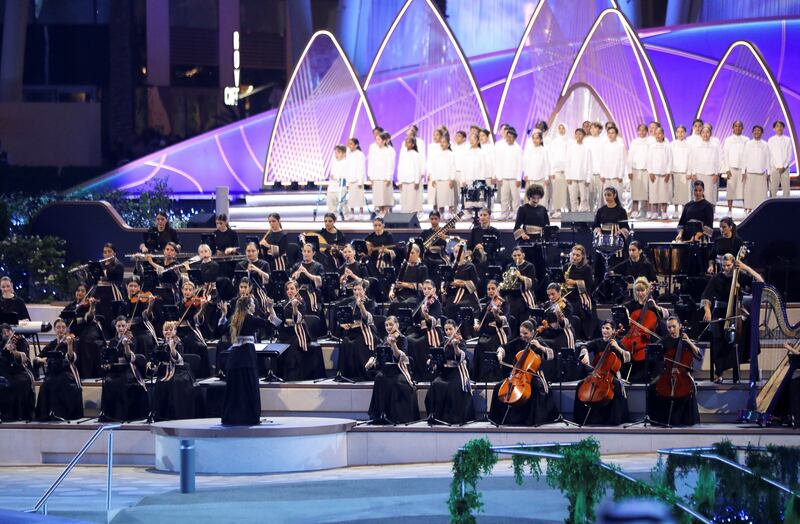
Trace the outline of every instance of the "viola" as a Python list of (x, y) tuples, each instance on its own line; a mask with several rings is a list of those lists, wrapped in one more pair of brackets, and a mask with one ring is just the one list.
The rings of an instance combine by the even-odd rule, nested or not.
[(630, 327), (627, 334), (621, 339), (621, 344), (627, 351), (631, 352), (632, 361), (637, 362), (645, 361), (646, 355), (646, 346), (651, 343), (652, 337), (658, 326), (658, 317), (650, 306), (652, 287), (648, 292), (647, 296), (641, 309), (634, 312), (630, 315)]
[[(541, 356), (532, 349), (533, 340), (530, 341), (524, 350), (518, 352), (515, 357), (515, 363), (510, 373), (508, 378), (505, 378), (498, 391), (498, 398), (500, 402), (511, 405), (519, 405), (524, 404), (531, 398), (532, 392), (531, 382), (534, 374), (539, 368), (542, 361)], [(541, 325), (537, 328), (534, 339), (548, 327), (547, 321), (543, 321)]]
[(687, 350), (684, 346), (684, 340), (681, 339), (676, 346), (666, 350), (664, 357), (665, 359), (663, 371), (656, 381), (656, 392), (660, 397), (670, 399), (682, 399), (691, 395), (694, 389), (694, 384), (691, 373), (694, 356), (691, 350)]
[(622, 363), (612, 348), (612, 343), (617, 336), (622, 332), (620, 328), (611, 336), (602, 353), (596, 356), (592, 364), (593, 369), (591, 374), (583, 380), (578, 389), (577, 394), (580, 401), (587, 405), (607, 405), (614, 397), (614, 393), (613, 380), (619, 370), (620, 370)]

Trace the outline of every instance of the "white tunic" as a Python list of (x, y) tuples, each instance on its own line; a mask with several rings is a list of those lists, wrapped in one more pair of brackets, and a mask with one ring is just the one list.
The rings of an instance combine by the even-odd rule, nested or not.
[(451, 150), (442, 150), (441, 149), (434, 155), (429, 155), (429, 175), (430, 179), (438, 182), (445, 181), (455, 180), (456, 172), (456, 166), (455, 153)]
[(346, 171), (346, 180), (348, 184), (363, 184), (365, 180), (366, 168), (366, 158), (364, 154), (361, 150), (356, 150), (354, 151), (348, 151)]
[(792, 146), (791, 139), (785, 135), (779, 136), (774, 134), (768, 141), (770, 153), (771, 168), (788, 168), (791, 162), (792, 156)]
[(487, 176), (485, 167), (486, 161), (482, 148), (475, 147), (477, 148), (470, 148), (465, 152), (463, 162), (463, 169), (461, 174), (463, 182), (469, 185), (478, 180), (486, 180)]
[(590, 182), (592, 174), (591, 171), (591, 152), (586, 144), (579, 144), (576, 142), (571, 142), (567, 149), (567, 153), (565, 171), (565, 178), (568, 180), (574, 180), (586, 182)]
[(422, 169), (424, 175), (427, 164), (426, 161), (426, 146), (423, 140), (416, 136), (415, 141), (420, 158)]
[(688, 139), (680, 140), (676, 139), (669, 144), (672, 160), (672, 172), (679, 173), (687, 173), (690, 148), (688, 143)]
[(550, 165), (553, 172), (564, 172), (566, 165), (566, 154), (568, 145), (570, 141), (565, 135), (559, 135), (557, 134), (548, 145)]
[(628, 165), (629, 169), (645, 170), (647, 165), (647, 160), (649, 145), (647, 138), (643, 138), (637, 137), (631, 142), (628, 155)]
[(727, 136), (723, 144), (723, 172), (727, 172), (731, 169), (741, 169), (742, 165), (742, 155), (745, 145), (748, 141), (748, 138), (744, 135), (734, 135)]
[(422, 163), (421, 156), (418, 151), (412, 150), (408, 150), (404, 148), (400, 154), (398, 165), (398, 183), (405, 184), (419, 184), (422, 176)]
[(393, 177), (395, 165), (395, 150), (389, 146), (381, 147), (376, 146), (374, 149), (371, 145), (368, 160), (368, 178), (372, 181), (391, 181)]
[(599, 163), (599, 173), (602, 178), (611, 179), (623, 180), (627, 172), (627, 155), (624, 141), (618, 137), (612, 142), (607, 140), (602, 143), (599, 153), (600, 154)]
[(456, 172), (463, 172), (464, 168), (464, 161), (465, 155), (469, 148), (469, 143), (465, 142), (459, 145), (457, 144), (452, 144), (452, 149), (455, 155), (456, 165)]
[(348, 160), (346, 156), (339, 160), (334, 157), (330, 165), (330, 175), (328, 188), (328, 192), (338, 191), (341, 181), (347, 177)]
[(548, 156), (547, 148), (543, 145), (535, 146), (531, 143), (525, 149), (523, 157), (523, 166), (526, 180), (531, 181), (543, 181), (550, 175), (551, 171)]
[(481, 152), (483, 156), (483, 162), (486, 179), (491, 179), (495, 177), (495, 170), (494, 147), (495, 147), (493, 143), (488, 142), (485, 144), (481, 143)]
[(430, 177), (432, 165), (434, 162), (437, 155), (441, 153), (441, 148), (440, 144), (435, 142), (431, 142), (428, 146), (427, 154), (427, 158), (425, 163), (426, 171)]
[(658, 175), (665, 175), (671, 173), (672, 167), (671, 151), (669, 145), (666, 141), (662, 142), (658, 142), (656, 141), (650, 146), (647, 161), (647, 169), (648, 173)]
[(592, 174), (600, 174), (603, 143), (608, 141), (602, 136), (594, 136), (590, 135), (585, 137), (584, 142), (590, 149), (592, 159), (591, 163), (592, 167)]
[(710, 140), (708, 141), (702, 141), (697, 145), (690, 149), (688, 167), (687, 173), (691, 175), (713, 175), (721, 172), (722, 164), (721, 153), (720, 148)]
[(522, 152), (521, 148), (516, 142), (510, 145), (504, 142), (497, 142), (494, 147), (495, 157), (495, 177), (504, 180), (512, 180), (517, 181), (521, 180), (522, 166)]
[(753, 174), (758, 173), (763, 174), (768, 172), (770, 168), (770, 149), (767, 142), (760, 139), (758, 140), (752, 139), (747, 141), (743, 149), (741, 160), (741, 167), (744, 172)]

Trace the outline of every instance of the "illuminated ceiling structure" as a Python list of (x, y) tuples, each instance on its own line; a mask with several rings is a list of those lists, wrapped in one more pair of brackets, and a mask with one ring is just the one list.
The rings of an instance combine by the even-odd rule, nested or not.
[[(567, 44), (559, 34), (565, 26), (546, 21), (561, 0), (549, 0), (536, 6), (539, 11), (536, 19), (531, 16), (523, 46), (470, 58), (466, 68), (446, 26), (427, 0), (413, 0), (403, 5), (408, 14), (395, 21), (392, 40), (414, 28), (414, 42), (385, 40), (381, 62), (392, 69), (370, 77), (366, 90), (379, 124), (397, 136), (412, 121), (424, 122), (422, 136), (428, 142), (433, 122), (465, 120), (483, 125), (490, 121), (483, 101), (498, 115), (491, 122), (508, 121), (523, 132), (533, 118), (555, 118), (555, 110), (570, 112), (572, 106), (606, 105), (606, 110), (619, 121), (618, 107), (631, 111), (664, 113), (666, 106), (656, 86), (660, 85), (676, 123), (689, 124), (706, 94), (701, 114), (722, 134), (731, 126), (727, 121), (740, 106), (747, 131), (755, 122), (763, 123), (764, 115), (751, 115), (740, 100), (753, 98), (753, 90), (775, 102), (769, 113), (786, 120), (790, 136), (794, 137), (795, 127), (791, 114), (800, 114), (800, 55), (793, 46), (800, 41), (800, 19), (745, 21), (642, 31), (640, 38), (647, 55), (643, 53), (638, 39), (618, 14), (608, 12), (598, 24), (590, 40), (586, 36), (603, 5), (596, 1), (591, 17), (586, 14), (584, 35), (574, 36), (575, 44)], [(146, 189), (152, 179), (166, 177), (175, 195), (213, 195), (216, 186), (228, 186), (233, 195), (257, 192), (262, 185), (268, 148), (277, 113), (274, 109), (210, 131), (132, 161), (71, 191), (103, 192), (124, 189), (133, 195)], [(606, 92), (614, 83), (599, 75), (593, 83), (589, 77), (600, 60), (623, 60), (631, 67), (608, 65), (615, 77), (624, 72), (627, 78), (614, 81), (649, 87), (636, 102), (616, 103)], [(424, 87), (425, 80), (441, 81), (434, 57), (439, 56), (439, 68), (454, 72), (461, 96), (442, 101)], [(549, 26), (553, 41), (572, 51), (568, 61), (545, 62), (546, 53), (537, 42)], [(368, 114), (361, 110), (355, 133), (363, 142), (371, 138)], [(554, 74), (532, 79), (534, 62), (551, 71), (563, 71), (561, 78)], [(498, 103), (507, 78), (511, 79), (503, 105)], [(432, 40), (445, 46), (438, 56), (430, 48)], [(339, 129), (344, 111), (336, 111), (333, 129)], [(350, 80), (350, 101), (358, 99), (354, 83)], [(280, 149), (285, 137), (275, 136), (274, 146)], [(424, 27), (413, 27), (403, 19), (424, 23)], [(414, 58), (424, 56), (426, 66), (421, 68)], [(536, 106), (539, 96), (553, 102)], [(731, 47), (737, 40), (746, 40), (755, 52), (744, 43)], [(729, 91), (725, 86), (736, 84), (744, 87)], [(580, 47), (585, 47), (580, 60), (575, 61)], [(719, 61), (727, 62), (715, 75)], [(558, 100), (562, 90), (569, 100)], [(425, 119), (427, 103), (431, 117)], [(667, 116), (657, 115), (664, 124)], [(564, 82), (571, 69), (570, 82)], [(417, 40), (419, 34), (431, 35)]]
[(263, 182), (302, 183), (327, 180), (334, 147), (338, 144), (345, 144), (352, 134), (350, 130), (352, 117), (357, 105), (363, 105), (370, 124), (374, 126), (372, 112), (365, 98), (358, 78), (334, 35), (326, 31), (319, 31), (312, 36), (300, 57), (286, 88), (283, 98), (278, 108), (267, 151)]
[[(505, 83), (496, 114), (493, 130), (497, 132), (501, 123), (508, 123), (520, 132), (532, 129), (536, 121), (548, 119), (559, 102), (564, 81), (583, 41), (597, 18), (604, 9), (614, 6), (614, 2), (606, 0), (539, 0), (517, 48)], [(577, 125), (570, 121), (569, 126)]]
[(787, 124), (786, 133), (791, 137), (794, 150), (794, 162), (797, 162), (798, 145), (792, 118), (785, 99), (774, 77), (763, 56), (756, 46), (749, 42), (740, 40), (732, 43), (720, 61), (711, 77), (697, 111), (697, 117), (714, 124), (714, 135), (722, 141), (732, 134), (732, 125), (737, 119), (747, 123), (744, 133), (749, 136), (753, 125), (761, 125), (765, 130), (765, 136), (769, 136), (773, 122), (780, 120)]
[[(377, 123), (395, 137), (402, 136), (408, 126), (415, 123), (419, 129), (419, 137), (428, 142), (436, 127), (444, 123), (452, 132), (476, 124), (488, 128), (490, 124), (488, 114), (469, 63), (452, 32), (431, 0), (407, 0), (399, 12), (379, 48), (364, 82), (364, 89), (371, 104)], [(373, 86), (376, 70), (383, 71), (380, 85)], [(361, 116), (358, 109), (355, 121)]]

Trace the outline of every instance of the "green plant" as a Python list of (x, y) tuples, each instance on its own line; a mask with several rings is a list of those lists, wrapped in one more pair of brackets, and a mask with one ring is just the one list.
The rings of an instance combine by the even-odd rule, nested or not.
[(64, 268), (65, 244), (64, 240), (51, 236), (41, 237), (37, 236), (14, 235), (0, 242), (0, 274), (9, 276), (15, 284), (15, 292), (25, 300), (29, 302), (47, 302), (55, 300), (62, 300), (67, 297), (68, 279)]
[(453, 472), (448, 503), (451, 516), (451, 522), (467, 524), (476, 522), (473, 513), (482, 511), (483, 504), (476, 486), (478, 481), (482, 476), (490, 473), (497, 460), (497, 455), (491, 450), (491, 444), (487, 439), (483, 438), (469, 441), (454, 457)]

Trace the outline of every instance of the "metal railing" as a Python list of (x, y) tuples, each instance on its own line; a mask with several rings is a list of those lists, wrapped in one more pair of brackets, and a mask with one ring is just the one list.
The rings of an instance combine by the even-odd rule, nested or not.
[[(570, 447), (579, 443), (573, 442), (568, 442), (565, 443), (523, 444), (504, 446), (494, 446), (489, 449), (495, 453), (499, 454), (525, 456), (538, 458), (555, 459), (559, 460), (565, 457), (558, 453), (539, 451), (529, 451), (534, 448), (547, 448)], [(711, 521), (695, 511), (691, 507), (676, 501), (675, 506), (695, 519), (704, 524), (711, 524)], [(598, 465), (603, 468), (626, 480), (634, 483), (639, 481), (627, 474), (602, 461), (598, 461)], [(461, 487), (461, 495), (463, 496), (465, 492), (465, 486), (462, 480)]]
[(113, 461), (113, 430), (121, 427), (121, 424), (107, 424), (99, 427), (64, 469), (60, 475), (45, 492), (33, 507), (24, 511), (28, 513), (35, 513), (41, 511), (46, 515), (47, 513), (47, 501), (69, 474), (77, 463), (80, 461), (88, 450), (100, 436), (104, 432), (108, 431), (107, 460), (106, 504), (106, 511), (110, 510), (111, 500), (111, 492)]
[[(711, 453), (715, 449), (711, 447), (691, 447), (689, 448), (667, 448), (658, 450), (658, 455), (672, 455), (679, 456), (698, 457), (719, 462), (748, 475), (753, 476), (766, 483), (771, 485), (788, 494), (797, 497), (798, 495), (790, 488), (784, 484), (770, 478), (758, 474), (754, 472), (749, 468), (727, 458)], [(733, 446), (738, 451), (748, 450), (761, 451), (767, 451), (767, 448), (757, 447)]]

